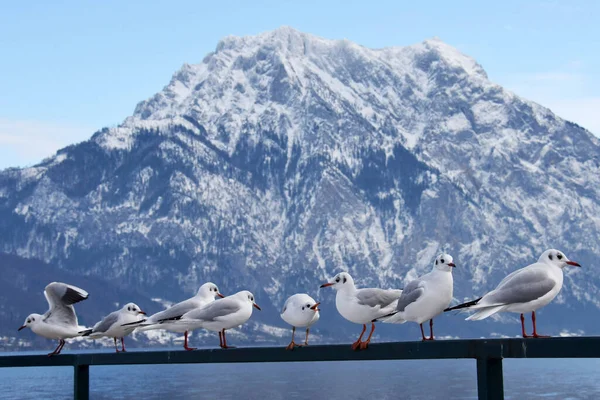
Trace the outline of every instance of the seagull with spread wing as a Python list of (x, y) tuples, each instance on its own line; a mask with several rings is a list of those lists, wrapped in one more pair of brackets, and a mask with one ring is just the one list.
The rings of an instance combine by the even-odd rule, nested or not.
[(36, 314), (30, 314), (26, 319), (24, 323), (18, 330), (20, 331), (25, 328), (29, 327), (33, 332), (45, 338), (59, 340), (59, 344), (54, 351), (48, 354), (50, 356), (56, 355), (60, 353), (65, 343), (65, 339), (82, 336), (84, 328), (78, 326), (78, 320), (73, 305), (88, 298), (89, 294), (84, 290), (74, 286), (58, 282), (54, 282), (47, 285), (44, 291), (45, 296), (49, 306), (49, 310), (44, 315)]

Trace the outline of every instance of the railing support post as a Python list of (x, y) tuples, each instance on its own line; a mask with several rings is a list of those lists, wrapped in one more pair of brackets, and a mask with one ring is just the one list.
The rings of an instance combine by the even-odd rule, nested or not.
[(503, 377), (502, 358), (477, 358), (477, 374), (478, 396), (478, 400), (500, 400), (504, 399)]
[(74, 400), (89, 400), (89, 365), (74, 365)]

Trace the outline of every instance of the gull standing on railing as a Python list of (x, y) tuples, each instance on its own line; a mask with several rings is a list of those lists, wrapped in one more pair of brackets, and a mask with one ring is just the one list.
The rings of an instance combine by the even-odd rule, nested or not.
[[(333, 280), (320, 286), (321, 288), (328, 287), (332, 287), (337, 291), (336, 298), (336, 307), (339, 313), (346, 319), (352, 322), (363, 325), (363, 329), (357, 341), (352, 344), (352, 349), (356, 350), (367, 348), (375, 329), (374, 320), (389, 314), (395, 310), (398, 300), (403, 290), (387, 290), (376, 288), (370, 288), (356, 289), (353, 278), (346, 272), (341, 272), (334, 277)], [(366, 329), (366, 323), (371, 323), (372, 327), (369, 335), (366, 341), (361, 341)]]
[[(460, 309), (477, 311), (466, 319), (469, 320), (479, 320), (484, 319), (496, 313), (505, 311), (519, 313), (522, 327), (522, 338), (532, 337), (536, 338), (541, 337), (537, 332), (535, 311), (550, 303), (559, 293), (563, 284), (563, 269), (566, 265), (580, 267), (578, 263), (569, 260), (561, 251), (551, 249), (544, 252), (539, 258), (537, 262), (514, 272), (505, 277), (496, 288), (478, 299), (448, 308), (444, 311), (458, 310)], [(532, 312), (533, 336), (526, 335), (524, 313)]]
[[(412, 281), (405, 286), (399, 299), (395, 311), (389, 315), (378, 319), (385, 323), (403, 323), (408, 321), (417, 322), (420, 326), (423, 341), (430, 340), (434, 340), (433, 327), (433, 318), (442, 313), (449, 305), (453, 297), (453, 278), (452, 271), (455, 265), (451, 256), (447, 254), (441, 254), (435, 260), (432, 271)], [(425, 336), (423, 328), (423, 323), (429, 320), (430, 334), (429, 339)]]

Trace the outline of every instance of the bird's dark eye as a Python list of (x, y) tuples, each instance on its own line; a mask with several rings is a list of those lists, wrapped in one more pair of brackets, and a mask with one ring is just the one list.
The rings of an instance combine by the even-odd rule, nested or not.
[(310, 304), (306, 304), (308, 305), (305, 307), (310, 308)]
[(27, 320), (27, 323), (31, 323), (31, 320)]
[(336, 282), (340, 282), (340, 278), (338, 276), (335, 280)]
[(439, 261), (443, 264), (444, 263), (444, 259), (442, 259)]
[(563, 257), (562, 254), (558, 253), (557, 256), (557, 257), (560, 261)]
[(549, 256), (550, 261), (551, 260), (553, 260), (553, 257), (551, 253)]

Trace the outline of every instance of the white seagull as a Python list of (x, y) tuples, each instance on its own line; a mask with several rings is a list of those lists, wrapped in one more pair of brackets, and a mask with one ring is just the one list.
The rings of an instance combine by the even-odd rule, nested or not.
[[(540, 257), (537, 262), (514, 272), (505, 277), (495, 289), (478, 299), (449, 308), (444, 311), (463, 309), (477, 311), (471, 315), (466, 320), (479, 320), (484, 319), (496, 313), (505, 311), (510, 312), (520, 313), (523, 337), (545, 337), (537, 334), (535, 311), (548, 304), (557, 296), (563, 285), (563, 269), (566, 265), (581, 267), (578, 263), (569, 260), (561, 251), (551, 249), (545, 251)], [(533, 336), (526, 335), (524, 320), (524, 313), (532, 312)]]
[(188, 346), (188, 330), (180, 324), (172, 323), (176, 320), (180, 318), (186, 313), (192, 310), (200, 308), (210, 303), (214, 302), (216, 297), (224, 298), (217, 287), (213, 282), (209, 282), (202, 285), (195, 296), (172, 306), (165, 310), (152, 315), (138, 327), (138, 331), (143, 331), (157, 329), (164, 329), (173, 332), (184, 333), (184, 349), (190, 351), (196, 349)]
[(306, 327), (306, 336), (304, 344), (307, 347), (310, 327), (318, 321), (320, 317), (320, 315), (318, 307), (320, 303), (315, 301), (312, 297), (304, 293), (299, 293), (291, 296), (287, 299), (281, 313), (281, 318), (287, 323), (293, 326), (293, 331), (291, 343), (285, 348), (288, 350), (292, 350), (297, 346), (302, 346), (295, 343), (294, 340), (295, 331), (297, 327)]
[[(345, 319), (358, 324), (363, 324), (363, 329), (357, 341), (352, 344), (352, 349), (366, 349), (369, 344), (375, 328), (373, 321), (384, 316), (389, 314), (395, 310), (398, 298), (399, 298), (403, 290), (387, 290), (376, 288), (370, 288), (356, 289), (353, 278), (347, 272), (341, 272), (334, 277), (333, 280), (320, 286), (321, 288), (331, 286), (337, 291), (336, 298), (336, 307), (338, 311)], [(371, 331), (366, 341), (361, 341), (366, 329), (366, 323), (372, 323)]]
[(143, 321), (140, 316), (146, 314), (134, 303), (128, 303), (120, 309), (109, 314), (100, 321), (95, 324), (93, 328), (83, 333), (83, 336), (88, 336), (93, 339), (104, 337), (113, 337), (116, 352), (119, 353), (119, 350), (117, 346), (117, 337), (121, 340), (122, 353), (126, 351), (124, 343), (124, 337), (130, 334), (136, 328), (132, 324)]
[[(432, 271), (412, 281), (405, 286), (398, 301), (396, 309), (391, 315), (379, 319), (385, 323), (403, 323), (407, 321), (417, 322), (420, 326), (423, 341), (428, 340), (434, 340), (433, 329), (433, 318), (442, 313), (444, 309), (448, 307), (453, 297), (453, 280), (452, 271), (455, 265), (451, 256), (447, 254), (441, 254), (435, 260)], [(424, 334), (423, 323), (429, 319), (430, 331), (430, 336), (428, 339)]]
[(44, 315), (36, 314), (32, 314), (27, 317), (24, 323), (18, 330), (28, 327), (36, 334), (49, 339), (59, 340), (59, 344), (53, 352), (48, 354), (50, 356), (56, 355), (60, 353), (65, 343), (65, 339), (80, 336), (83, 328), (79, 326), (73, 305), (88, 298), (89, 294), (84, 290), (74, 286), (58, 282), (54, 282), (47, 285), (44, 291), (44, 294), (49, 305), (49, 309)]
[(225, 330), (237, 327), (245, 323), (251, 316), (253, 307), (260, 310), (260, 307), (255, 303), (254, 296), (250, 291), (241, 291), (237, 293), (188, 312), (179, 319), (172, 322), (181, 328), (189, 331), (200, 328), (202, 328), (219, 333), (220, 343), (220, 348), (231, 348), (227, 344), (225, 334)]

